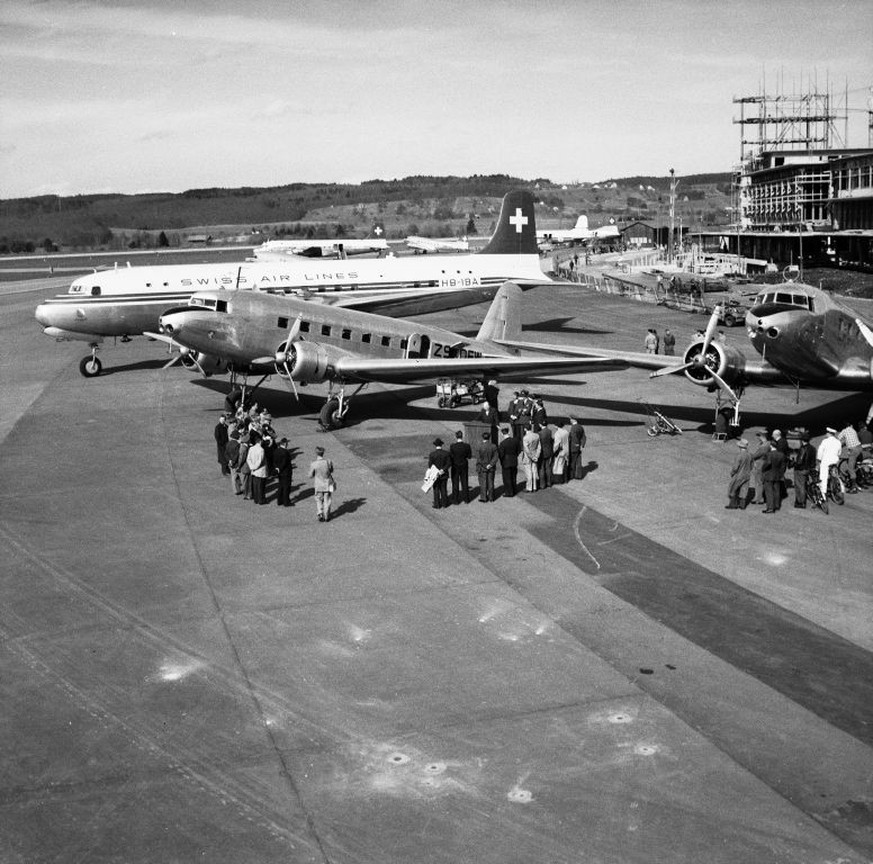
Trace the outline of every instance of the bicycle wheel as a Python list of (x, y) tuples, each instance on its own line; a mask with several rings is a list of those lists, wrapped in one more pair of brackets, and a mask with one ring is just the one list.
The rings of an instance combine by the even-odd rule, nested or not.
[(832, 477), (829, 478), (828, 491), (829, 496), (837, 505), (844, 505), (845, 499), (841, 483), (837, 478)]
[(827, 515), (829, 511), (827, 500), (822, 495), (818, 482), (810, 482), (807, 487), (808, 496), (811, 500), (814, 507), (818, 507), (820, 509)]

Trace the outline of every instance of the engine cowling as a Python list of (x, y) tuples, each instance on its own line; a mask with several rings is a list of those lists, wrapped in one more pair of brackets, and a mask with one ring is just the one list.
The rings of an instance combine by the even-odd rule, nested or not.
[(695, 384), (708, 387), (714, 387), (718, 385), (712, 373), (716, 373), (726, 384), (732, 385), (741, 381), (745, 370), (745, 356), (734, 347), (726, 346), (716, 341), (711, 341), (704, 356), (702, 352), (704, 344), (702, 340), (689, 346), (683, 358), (686, 364), (691, 364), (685, 371), (686, 377)]
[(291, 377), (294, 381), (304, 383), (320, 382), (334, 377), (334, 371), (337, 361), (345, 355), (332, 351), (329, 347), (317, 343), (300, 341), (294, 343), (286, 349), (285, 344), (280, 345), (277, 355), (277, 363), (284, 359)]

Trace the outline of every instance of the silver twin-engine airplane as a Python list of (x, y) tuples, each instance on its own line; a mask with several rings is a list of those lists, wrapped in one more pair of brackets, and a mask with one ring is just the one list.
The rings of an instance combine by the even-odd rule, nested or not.
[(92, 353), (80, 362), (80, 371), (87, 377), (99, 375), (102, 365), (96, 354), (100, 341), (113, 336), (126, 343), (130, 337), (157, 330), (160, 312), (186, 302), (196, 291), (208, 289), (252, 289), (256, 291), (300, 295), (316, 302), (399, 317), (462, 307), (491, 299), (507, 279), (525, 288), (552, 282), (542, 271), (537, 251), (533, 198), (528, 191), (518, 190), (505, 195), (497, 227), (489, 243), (477, 254), (446, 255), (436, 258), (408, 256), (333, 262), (302, 258), (269, 263), (178, 265), (123, 268), (98, 272), (76, 279), (66, 294), (49, 299), (38, 306), (35, 315), (47, 335), (59, 340), (89, 341)]
[(857, 313), (825, 292), (812, 286), (790, 282), (780, 285), (768, 285), (759, 292), (746, 315), (746, 330), (751, 344), (760, 356), (748, 356), (737, 348), (713, 340), (720, 309), (715, 307), (703, 338), (693, 341), (681, 356), (676, 357), (571, 346), (553, 346), (515, 340), (496, 340), (507, 347), (524, 348), (568, 355), (612, 357), (627, 362), (630, 366), (654, 370), (651, 377), (683, 372), (692, 383), (725, 393), (732, 404), (738, 422), (740, 399), (745, 388), (753, 384), (809, 386), (826, 390), (863, 391), (873, 389), (873, 330)]
[(328, 396), (319, 418), (326, 429), (339, 424), (348, 410), (351, 397), (345, 395), (345, 385), (358, 385), (352, 396), (369, 382), (402, 383), (425, 383), (452, 377), (513, 379), (626, 368), (622, 361), (600, 358), (554, 357), (503, 347), (499, 341), (518, 338), (521, 333), (521, 288), (509, 281), (500, 287), (475, 340), (441, 328), (401, 319), (318, 304), (291, 296), (279, 296), (253, 292), (199, 292), (190, 299), (189, 305), (168, 310), (161, 317), (161, 334), (154, 335), (198, 353), (195, 362), (242, 373), (279, 374), (296, 391), (297, 385), (328, 381)]

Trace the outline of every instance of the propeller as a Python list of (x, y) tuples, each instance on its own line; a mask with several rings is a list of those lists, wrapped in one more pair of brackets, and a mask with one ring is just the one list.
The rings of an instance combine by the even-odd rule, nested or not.
[(172, 338), (164, 333), (152, 332), (144, 332), (143, 335), (164, 342), (168, 345), (168, 350), (172, 351), (174, 348), (178, 350), (178, 354), (170, 359), (161, 369), (167, 369), (179, 362), (188, 359), (197, 368), (204, 377), (208, 377), (196, 357), (195, 353)]
[[(690, 368), (697, 367), (705, 364), (705, 359), (718, 323), (721, 308), (718, 304), (713, 310), (708, 323), (704, 336), (704, 341), (700, 352), (693, 357), (691, 361), (676, 367), (666, 367), (650, 374), (650, 378), (656, 378), (664, 376), (683, 372)], [(715, 373), (713, 374), (717, 381), (721, 381)]]
[(289, 383), (295, 399), (299, 402), (299, 395), (288, 365), (288, 361), (289, 349), (291, 348), (299, 333), (302, 319), (302, 313), (300, 313), (291, 325), (284, 343), (276, 353), (274, 358), (278, 372), (280, 364), (284, 370), (285, 374), (280, 376)]

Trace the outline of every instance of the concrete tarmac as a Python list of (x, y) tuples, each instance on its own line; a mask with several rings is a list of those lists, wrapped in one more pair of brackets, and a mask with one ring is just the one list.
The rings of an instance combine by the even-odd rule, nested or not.
[[(7, 862), (584, 862), (864, 862), (873, 854), (870, 532), (873, 493), (861, 492), (830, 512), (724, 510), (733, 445), (711, 441), (712, 396), (674, 376), (653, 381), (637, 370), (529, 384), (544, 396), (551, 417), (580, 414), (588, 431), (585, 480), (517, 497), (434, 510), (420, 487), (433, 437), (449, 440), (476, 408), (438, 409), (431, 389), (369, 386), (353, 403), (350, 426), (330, 434), (316, 431), (323, 387), (307, 387), (298, 406), (277, 381), (258, 394), (296, 450), (292, 508), (260, 507), (234, 496), (216, 461), (212, 434), (228, 383), (169, 368), (163, 347), (142, 339), (101, 350), (105, 374), (89, 381), (77, 373), (85, 344), (52, 344), (32, 318), (38, 292), (1, 296), (0, 536), (4, 565), (0, 583), (0, 860)], [(576, 341), (639, 350), (647, 327), (673, 327), (680, 346), (704, 320), (570, 287), (538, 289), (525, 295), (525, 318), (536, 341)], [(869, 397), (769, 389), (748, 391), (744, 415), (750, 428), (820, 424), (867, 411)], [(306, 473), (319, 443), (335, 463), (339, 487), (330, 524), (318, 524)], [(684, 430), (682, 436), (649, 438), (646, 403), (656, 404)], [(460, 331), (476, 331), (485, 306), (427, 318)]]

